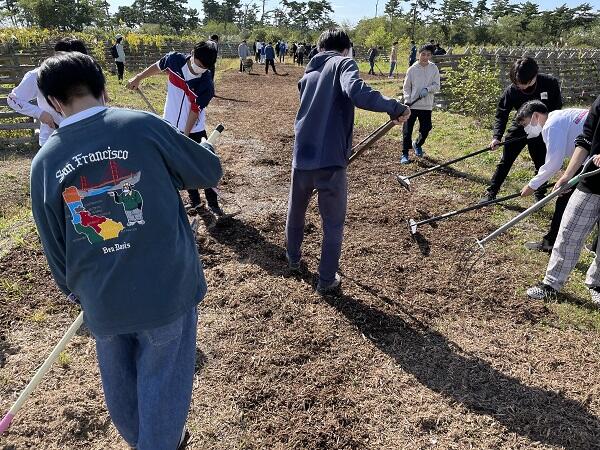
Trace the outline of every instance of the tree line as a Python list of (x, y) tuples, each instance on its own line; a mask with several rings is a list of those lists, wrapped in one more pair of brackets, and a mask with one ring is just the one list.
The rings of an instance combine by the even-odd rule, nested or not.
[[(112, 14), (107, 0), (0, 0), (0, 17), (4, 23), (17, 27), (34, 26), (65, 31), (82, 31), (89, 27), (122, 29), (127, 28), (143, 33), (159, 34), (184, 33), (219, 33), (233, 40), (244, 38), (299, 41), (314, 41), (321, 30), (334, 25), (332, 3), (327, 0), (310, 0), (306, 1), (282, 0), (273, 8), (266, 0), (202, 0), (202, 9), (189, 8), (186, 0), (134, 0), (130, 6), (121, 6)], [(372, 5), (376, 11), (374, 17), (366, 17), (355, 24), (345, 23), (337, 24), (348, 28), (356, 45), (389, 45), (396, 40), (424, 42), (434, 39), (448, 46), (477, 45), (546, 45), (600, 46), (600, 15), (588, 2), (574, 7), (563, 5), (550, 10), (543, 10), (532, 0), (513, 5), (507, 0), (388, 0), (380, 6), (377, 0)]]

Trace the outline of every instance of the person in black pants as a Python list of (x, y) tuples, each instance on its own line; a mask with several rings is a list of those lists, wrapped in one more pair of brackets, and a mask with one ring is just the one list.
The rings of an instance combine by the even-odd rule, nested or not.
[[(559, 82), (555, 77), (539, 73), (538, 65), (533, 58), (525, 57), (517, 60), (513, 65), (510, 71), (510, 77), (512, 84), (507, 87), (498, 103), (491, 147), (496, 148), (500, 143), (508, 122), (509, 115), (512, 110), (518, 110), (525, 103), (532, 100), (541, 100), (547, 107), (549, 112), (562, 108), (562, 97)], [(544, 163), (546, 154), (546, 147), (541, 136), (531, 139), (526, 139), (527, 135), (519, 123), (513, 122), (505, 136), (506, 141), (517, 138), (521, 139), (503, 147), (501, 159), (496, 168), (486, 193), (481, 202), (489, 201), (495, 199), (513, 164), (526, 144), (535, 167), (535, 174)], [(548, 189), (544, 185), (535, 192), (536, 201), (542, 199)]]
[(274, 61), (276, 56), (275, 51), (271, 42), (269, 42), (267, 46), (265, 48), (265, 73), (268, 74), (269, 72), (269, 66), (271, 66), (273, 70), (274, 73), (277, 74)]
[[(219, 205), (217, 192), (212, 188), (204, 190), (205, 195), (208, 207), (213, 214), (218, 217), (222, 217), (224, 214)], [(195, 189), (193, 190), (187, 190), (191, 206), (188, 210), (188, 212), (196, 212), (201, 205), (201, 200), (199, 190)], [(208, 137), (206, 131), (202, 131), (189, 134), (189, 138), (201, 144), (202, 138), (207, 139)]]

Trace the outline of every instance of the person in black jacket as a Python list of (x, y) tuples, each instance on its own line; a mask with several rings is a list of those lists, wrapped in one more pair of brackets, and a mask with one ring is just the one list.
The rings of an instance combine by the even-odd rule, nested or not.
[[(527, 294), (530, 298), (541, 299), (555, 297), (564, 285), (570, 273), (578, 262), (585, 240), (600, 219), (600, 175), (595, 175), (585, 179), (578, 184), (570, 198), (562, 218), (558, 234), (543, 281), (527, 290)], [(584, 172), (594, 171), (600, 167), (600, 95), (592, 106), (584, 125), (582, 134), (575, 140), (576, 148), (568, 166), (563, 175), (556, 183), (555, 190), (566, 184), (580, 169), (582, 164), (588, 157), (592, 157), (593, 161)], [(589, 290), (592, 301), (596, 307), (600, 307), (600, 262), (598, 258), (598, 245), (596, 242), (596, 255), (587, 272), (585, 283)]]
[[(518, 109), (527, 102), (533, 100), (541, 100), (547, 107), (549, 112), (562, 108), (562, 97), (559, 82), (556, 78), (546, 74), (538, 73), (539, 69), (535, 59), (528, 57), (517, 59), (510, 71), (510, 78), (512, 82), (505, 90), (498, 103), (491, 147), (495, 148), (500, 144), (506, 128), (510, 112)], [(527, 135), (522, 126), (514, 121), (506, 133), (505, 140), (522, 139), (504, 146), (501, 159), (497, 166), (485, 196), (481, 200), (482, 202), (495, 199), (514, 162), (526, 144), (535, 167), (535, 174), (545, 161), (546, 148), (541, 136), (526, 140)], [(544, 185), (535, 192), (536, 201), (543, 198), (548, 188)]]

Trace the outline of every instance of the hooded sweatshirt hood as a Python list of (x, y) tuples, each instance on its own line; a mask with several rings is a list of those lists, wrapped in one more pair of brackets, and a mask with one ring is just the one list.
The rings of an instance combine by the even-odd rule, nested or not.
[(326, 51), (319, 53), (312, 58), (307, 67), (304, 75), (298, 84), (300, 93), (300, 107), (296, 117), (293, 168), (301, 170), (313, 170), (336, 167), (346, 167), (351, 149), (355, 106), (360, 108), (378, 112), (385, 112), (396, 119), (407, 108), (398, 101), (386, 97), (366, 84), (360, 77), (356, 61), (335, 51)]
[(319, 53), (312, 58), (306, 67), (305, 74), (318, 70), (328, 62), (331, 59), (335, 57), (343, 57), (343, 55), (336, 51), (325, 51)]

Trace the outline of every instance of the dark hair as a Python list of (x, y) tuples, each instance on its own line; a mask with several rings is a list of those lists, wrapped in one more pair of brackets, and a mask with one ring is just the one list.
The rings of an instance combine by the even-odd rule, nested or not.
[(194, 58), (199, 60), (205, 68), (210, 68), (214, 66), (216, 62), (217, 58), (217, 53), (216, 48), (204, 41), (199, 43), (194, 47), (193, 54)]
[(216, 41), (220, 40), (219, 39), (219, 36), (216, 34), (214, 34), (210, 36), (210, 39)]
[(78, 52), (87, 55), (88, 53), (87, 49), (83, 41), (82, 41), (78, 39), (71, 39), (70, 43), (71, 47), (70, 51), (74, 52)]
[(413, 40), (411, 40), (411, 44), (413, 44), (414, 46), (415, 42), (414, 40)]
[(516, 118), (516, 122), (520, 124), (526, 119), (531, 118), (534, 112), (536, 112), (544, 114), (548, 114), (548, 108), (544, 103), (539, 100), (532, 100), (527, 102), (518, 110)]
[(116, 39), (116, 42), (119, 43), (123, 40), (123, 37), (120, 37)]
[(322, 33), (319, 38), (317, 46), (321, 49), (327, 51), (335, 51), (342, 52), (350, 48), (351, 44), (350, 39), (348, 35), (344, 30), (338, 28), (336, 29), (330, 29)]
[(395, 45), (399, 44), (398, 43), (398, 41), (396, 41), (392, 44)]
[(67, 38), (63, 38), (56, 42), (54, 49), (55, 52), (66, 52), (77, 51), (84, 54), (88, 53), (85, 45), (82, 40), (77, 39)]
[(435, 50), (435, 47), (431, 44), (427, 44), (423, 45), (419, 48), (418, 53), (420, 53), (424, 51), (428, 51), (432, 53), (432, 55)]
[(525, 57), (517, 60), (513, 65), (510, 70), (509, 76), (511, 81), (515, 84), (525, 84), (529, 82), (538, 74), (539, 68), (537, 62), (533, 58), (529, 57)]
[(38, 87), (50, 105), (49, 96), (53, 97), (65, 104), (71, 103), (74, 98), (90, 94), (97, 99), (101, 97), (105, 87), (105, 77), (99, 64), (90, 56), (77, 52), (62, 52), (45, 60), (42, 64), (38, 73), (37, 81)]

